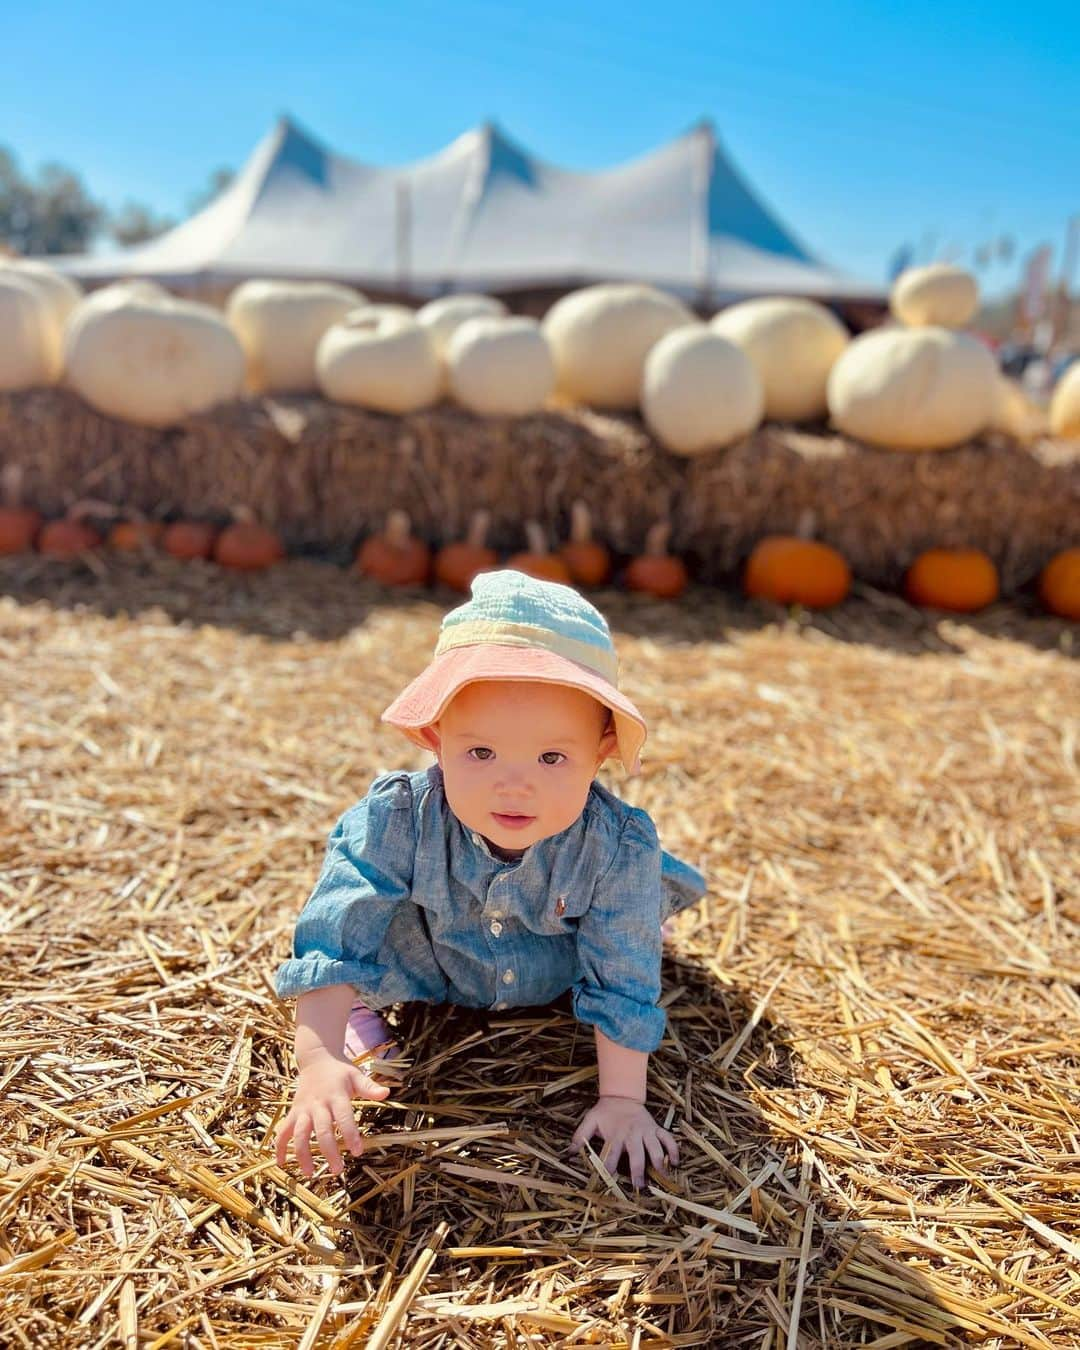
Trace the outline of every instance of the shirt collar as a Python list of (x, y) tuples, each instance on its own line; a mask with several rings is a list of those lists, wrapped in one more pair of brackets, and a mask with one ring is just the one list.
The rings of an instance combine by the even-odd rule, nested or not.
[(488, 842), (480, 832), (471, 830), (459, 821), (461, 828), (475, 846), (493, 861), (502, 865), (513, 866), (524, 860), (525, 856), (534, 845), (528, 846), (519, 856), (512, 858), (504, 858), (493, 852)]

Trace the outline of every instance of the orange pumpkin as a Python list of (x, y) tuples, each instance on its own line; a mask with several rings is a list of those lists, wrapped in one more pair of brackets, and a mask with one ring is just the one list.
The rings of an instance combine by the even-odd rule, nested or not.
[(423, 541), (412, 536), (409, 517), (404, 511), (392, 510), (388, 514), (384, 533), (367, 538), (357, 551), (354, 565), (357, 571), (384, 585), (397, 586), (423, 585), (427, 581), (431, 564), (430, 549)]
[(651, 527), (647, 533), (644, 553), (630, 561), (623, 579), (628, 589), (648, 594), (656, 598), (675, 599), (685, 591), (689, 579), (686, 567), (681, 559), (667, 552), (667, 544), (671, 529), (670, 521), (661, 521)]
[(601, 586), (609, 580), (612, 569), (610, 553), (604, 545), (592, 538), (589, 509), (583, 501), (577, 500), (571, 505), (571, 538), (559, 549), (559, 554), (569, 569), (573, 581), (583, 586)]
[(199, 559), (208, 559), (211, 555), (218, 532), (217, 527), (207, 522), (183, 520), (168, 525), (162, 537), (162, 546), (169, 555), (180, 560), (187, 561)]
[(272, 530), (256, 522), (250, 508), (238, 507), (234, 509), (234, 521), (223, 530), (214, 542), (213, 557), (218, 564), (235, 570), (246, 571), (262, 570), (282, 560), (285, 556), (285, 548), (279, 536)]
[(932, 549), (921, 553), (908, 570), (904, 583), (905, 597), (913, 604), (956, 612), (969, 613), (982, 609), (997, 599), (999, 592), (998, 574), (993, 561), (982, 551), (975, 549), (958, 550)]
[(513, 555), (506, 563), (506, 567), (522, 572), (538, 579), (571, 584), (573, 579), (569, 568), (563, 559), (549, 551), (542, 527), (535, 521), (527, 521), (524, 525), (529, 547)]
[(128, 552), (150, 552), (161, 543), (165, 528), (162, 523), (142, 520), (129, 520), (116, 523), (111, 529), (107, 537), (107, 545), (115, 551)]
[(78, 504), (70, 508), (66, 517), (48, 522), (43, 526), (38, 536), (37, 548), (40, 553), (63, 560), (72, 560), (89, 551), (100, 547), (102, 540), (98, 532), (82, 518), (83, 507)]
[(22, 466), (11, 464), (5, 467), (0, 478), (2, 482), (3, 504), (0, 508), (0, 555), (12, 555), (31, 551), (35, 538), (43, 523), (44, 519), (40, 512), (21, 505)]
[(1042, 570), (1039, 580), (1039, 595), (1046, 608), (1056, 615), (1080, 622), (1080, 547), (1073, 547), (1064, 550), (1051, 559)]
[(762, 598), (781, 604), (799, 604), (809, 608), (825, 608), (841, 603), (850, 592), (852, 578), (849, 565), (840, 553), (825, 543), (793, 536), (766, 536), (752, 550), (744, 574), (744, 590), (747, 596)]
[(472, 517), (466, 540), (449, 543), (440, 549), (434, 558), (434, 574), (436, 581), (455, 590), (467, 593), (476, 574), (496, 568), (498, 560), (497, 553), (485, 544), (490, 515), (486, 510), (477, 510)]

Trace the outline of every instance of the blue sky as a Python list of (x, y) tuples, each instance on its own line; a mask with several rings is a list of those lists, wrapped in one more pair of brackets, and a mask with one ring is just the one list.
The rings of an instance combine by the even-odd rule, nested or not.
[(909, 241), (922, 259), (950, 252), (970, 264), (974, 246), (1005, 234), (1017, 241), (1017, 257), (980, 274), (990, 293), (1015, 283), (1023, 255), (1042, 241), (1052, 243), (1057, 272), (1068, 217), (1080, 211), (1080, 8), (1073, 4), (851, 3), (847, 0), (733, 6), (678, 0), (652, 5), (554, 0), (524, 8), (488, 0), (451, 4), (427, 0), (319, 5), (187, 3), (167, 8), (119, 1), (107, 7), (46, 2), (4, 14), (0, 138), (29, 173), (51, 158), (78, 170), (91, 193), (114, 209), (130, 198), (176, 216), (217, 165), (239, 166), (280, 113), (288, 113), (331, 149), (361, 159), (388, 164), (431, 154), (461, 132), (490, 117), (541, 157), (573, 168), (601, 167), (635, 156), (709, 116), (733, 160), (796, 234), (827, 261), (879, 280), (899, 245)]

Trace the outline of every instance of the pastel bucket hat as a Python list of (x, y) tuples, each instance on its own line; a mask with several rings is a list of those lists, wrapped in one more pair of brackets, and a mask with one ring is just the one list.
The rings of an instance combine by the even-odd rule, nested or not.
[(432, 661), (383, 712), (382, 720), (400, 729), (416, 744), (430, 750), (422, 731), (438, 721), (450, 701), (466, 685), (487, 680), (545, 682), (583, 690), (612, 711), (620, 759), (629, 774), (639, 772), (639, 753), (647, 734), (644, 716), (618, 688), (618, 660), (606, 619), (594, 606), (570, 586), (536, 579), (518, 571), (506, 569), (478, 574), (472, 583), (470, 600), (445, 615)]

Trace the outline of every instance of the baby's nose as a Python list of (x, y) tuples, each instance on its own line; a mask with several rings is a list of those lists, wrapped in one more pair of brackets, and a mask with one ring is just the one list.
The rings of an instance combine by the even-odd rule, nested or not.
[(531, 794), (534, 789), (532, 775), (526, 767), (520, 766), (506, 766), (499, 780), (499, 786), (501, 790), (524, 794)]

